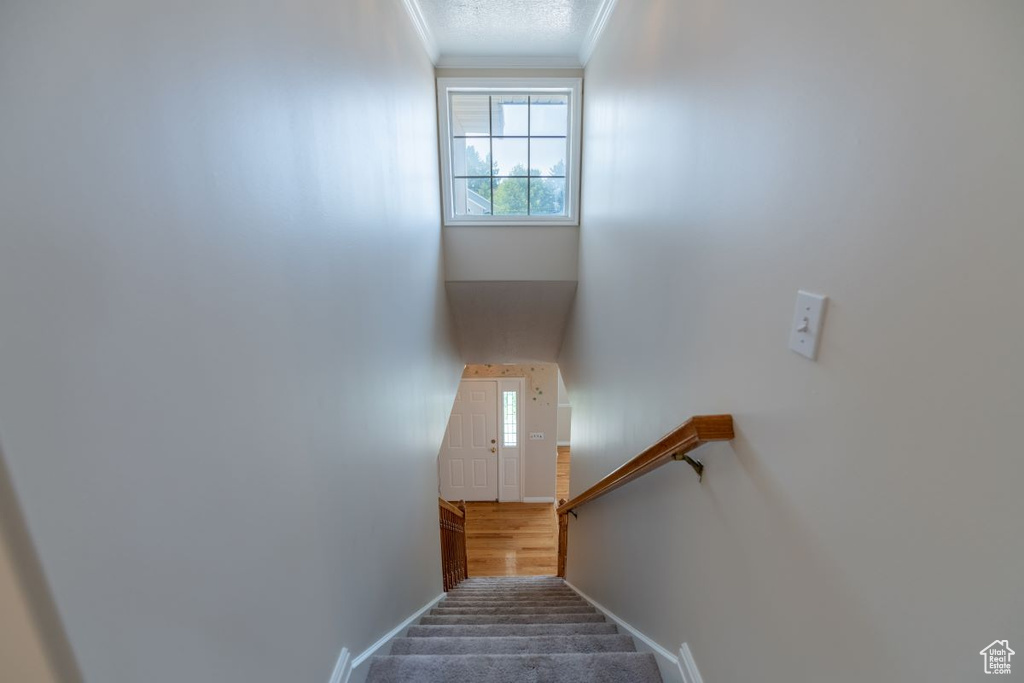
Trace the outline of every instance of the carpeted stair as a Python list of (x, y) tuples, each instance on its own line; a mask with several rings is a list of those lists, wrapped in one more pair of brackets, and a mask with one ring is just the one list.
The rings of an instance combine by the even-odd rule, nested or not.
[(557, 578), (547, 577), (469, 578), (452, 591), (427, 615), (408, 629), (407, 635), (393, 640), (390, 655), (372, 657), (367, 683), (658, 683), (662, 681), (653, 654), (637, 652), (631, 636), (619, 634), (617, 627)]

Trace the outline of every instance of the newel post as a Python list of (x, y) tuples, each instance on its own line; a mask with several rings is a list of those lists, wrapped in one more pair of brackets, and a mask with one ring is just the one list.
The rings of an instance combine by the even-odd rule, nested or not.
[(461, 580), (468, 578), (467, 534), (467, 508), (465, 500), (459, 502), (458, 507), (462, 513), (462, 527), (459, 539), (459, 543), (461, 551)]
[[(557, 577), (565, 578), (566, 574), (566, 563), (568, 532), (568, 512), (558, 514), (558, 546)], [(559, 506), (565, 505), (566, 500), (564, 499), (559, 500)]]

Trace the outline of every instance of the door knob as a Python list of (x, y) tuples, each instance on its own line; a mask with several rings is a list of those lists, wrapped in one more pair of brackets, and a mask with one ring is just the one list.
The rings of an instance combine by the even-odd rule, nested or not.
[(491, 449), (490, 449), (492, 453), (496, 453), (496, 447), (491, 447)]

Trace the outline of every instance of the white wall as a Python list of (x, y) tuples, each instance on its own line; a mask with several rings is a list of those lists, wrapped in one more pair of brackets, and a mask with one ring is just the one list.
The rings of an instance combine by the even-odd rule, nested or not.
[(581, 78), (585, 75), (583, 68), (552, 68), (546, 67), (540, 68), (498, 67), (461, 68), (437, 67), (434, 74), (439, 78), (472, 78), (489, 77), (526, 78)]
[(357, 653), (441, 591), (434, 497), (434, 461), (461, 369), (453, 351), (443, 290), (433, 71), (398, 0), (164, 3), (111, 0), (77, 4), (14, 0), (0, 9), (0, 127), (5, 145), (0, 164), (0, 443), (84, 679), (104, 683), (327, 681), (342, 645)]
[(571, 439), (571, 420), (572, 410), (567, 389), (565, 385), (561, 372), (559, 370), (558, 375), (558, 388), (557, 392), (558, 396), (557, 423), (557, 441), (559, 445), (570, 445)]
[[(867, 2), (638, 0), (619, 4), (587, 70), (579, 295), (560, 362), (574, 405), (572, 490), (575, 495), (693, 413), (733, 412), (738, 439), (699, 452), (708, 467), (703, 485), (685, 465), (671, 465), (585, 507), (570, 524), (569, 580), (670, 649), (687, 640), (708, 683), (744, 682), (971, 681), (983, 678), (979, 651), (997, 637), (1024, 644), (1024, 550), (1014, 526), (1024, 515), (1024, 472), (1019, 424), (1024, 413), (1024, 323), (1019, 296), (1024, 289), (1024, 5), (1017, 2)], [(832, 296), (818, 364), (786, 350), (788, 328), (798, 287)]]
[(525, 226), (449, 226), (444, 229), (446, 280), (456, 282), (481, 281), (576, 281), (579, 246), (579, 228), (575, 226)]

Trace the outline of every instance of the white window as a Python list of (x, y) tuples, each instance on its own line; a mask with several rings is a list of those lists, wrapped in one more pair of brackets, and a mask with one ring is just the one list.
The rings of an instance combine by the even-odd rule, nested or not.
[(503, 446), (508, 447), (516, 447), (518, 438), (518, 426), (517, 391), (504, 391), (502, 400), (503, 434)]
[(441, 139), (445, 225), (578, 224), (580, 117), (580, 79), (484, 79), (438, 78), (439, 115)]

